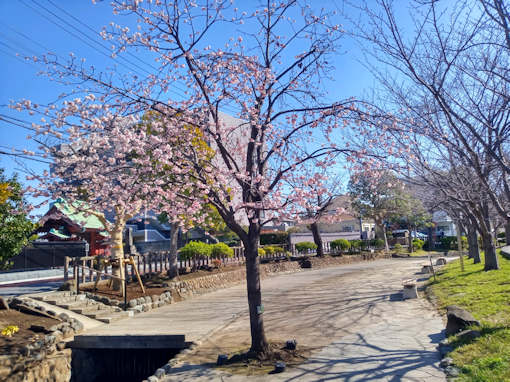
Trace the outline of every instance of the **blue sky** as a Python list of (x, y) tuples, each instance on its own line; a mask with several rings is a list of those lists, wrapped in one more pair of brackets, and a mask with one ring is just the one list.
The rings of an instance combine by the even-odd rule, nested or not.
[[(78, 58), (85, 57), (88, 63), (100, 68), (116, 66), (118, 71), (126, 72), (131, 71), (151, 70), (150, 56), (126, 56), (128, 61), (116, 60), (107, 57), (107, 44), (95, 33), (114, 19), (107, 1), (95, 5), (89, 0), (0, 0), (0, 60), (2, 67), (0, 74), (0, 117), (9, 117), (31, 122), (30, 118), (6, 107), (10, 100), (27, 98), (35, 102), (44, 104), (56, 98), (63, 90), (61, 85), (50, 82), (46, 77), (36, 75), (42, 67), (24, 61), (20, 56), (29, 55), (40, 55), (49, 51), (66, 58), (72, 51)], [(354, 41), (346, 37), (338, 55), (334, 60), (335, 71), (331, 73), (334, 80), (329, 86), (330, 99), (339, 100), (354, 96), (359, 98), (375, 84), (370, 74), (358, 61), (362, 58), (359, 48)], [(29, 131), (0, 119), (0, 150), (7, 151), (12, 147), (19, 149), (34, 149), (26, 138)], [(24, 170), (10, 156), (0, 155), (0, 167), (5, 168), (7, 175)], [(31, 161), (23, 161), (32, 171), (41, 172), (46, 165)], [(329, 4), (333, 7), (340, 5), (341, 0)], [(339, 16), (338, 23), (345, 22)]]

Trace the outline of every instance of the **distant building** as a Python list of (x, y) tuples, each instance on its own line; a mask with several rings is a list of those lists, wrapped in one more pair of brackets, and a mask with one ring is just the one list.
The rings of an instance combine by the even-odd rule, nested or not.
[(72, 205), (60, 198), (51, 204), (48, 212), (42, 217), (38, 223), (40, 227), (36, 231), (39, 235), (37, 241), (86, 241), (89, 245), (89, 255), (95, 255), (104, 254), (108, 248), (107, 240), (109, 236), (100, 220), (97, 216), (85, 212), (84, 204), (76, 204)]
[(455, 224), (445, 211), (435, 211), (432, 215), (432, 220), (435, 226), (435, 229), (433, 233), (436, 237), (449, 236), (456, 236), (457, 233)]

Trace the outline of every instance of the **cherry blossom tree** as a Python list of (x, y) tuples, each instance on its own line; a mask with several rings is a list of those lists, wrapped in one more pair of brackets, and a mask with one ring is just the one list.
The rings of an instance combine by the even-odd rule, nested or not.
[[(353, 100), (329, 101), (325, 87), (331, 67), (330, 56), (335, 52), (343, 32), (333, 19), (333, 14), (324, 9), (313, 10), (306, 1), (289, 0), (278, 2), (267, 1), (255, 8), (237, 9), (225, 0), (203, 1), (129, 1), (112, 1), (113, 12), (137, 23), (135, 29), (113, 23), (101, 33), (114, 47), (114, 55), (138, 49), (154, 57), (158, 70), (143, 79), (138, 76), (122, 77), (98, 72), (73, 58), (67, 64), (50, 55), (41, 59), (47, 66), (47, 72), (54, 80), (76, 85), (72, 93), (61, 96), (67, 103), (59, 110), (66, 116), (80, 116), (80, 125), (92, 119), (97, 130), (111, 126), (108, 119), (95, 120), (93, 110), (67, 98), (81, 92), (94, 95), (108, 108), (103, 115), (136, 119), (150, 112), (158, 115), (152, 127), (130, 141), (121, 141), (138, 133), (136, 129), (117, 135), (110, 147), (129, 146), (136, 152), (122, 163), (127, 166), (125, 183), (110, 185), (118, 194), (100, 194), (100, 187), (89, 186), (99, 208), (112, 207), (108, 199), (123, 195), (127, 198), (136, 190), (137, 200), (122, 199), (120, 212), (132, 214), (139, 204), (165, 204), (164, 199), (153, 195), (160, 192), (173, 206), (179, 199), (175, 190), (158, 177), (166, 171), (170, 182), (176, 171), (196, 187), (207, 198), (195, 197), (192, 208), (204, 202), (213, 205), (228, 226), (241, 240), (245, 249), (252, 352), (260, 357), (270, 352), (264, 329), (258, 250), (260, 231), (265, 222), (292, 216), (306, 208), (308, 199), (326, 193), (322, 177), (309, 177), (290, 189), (287, 181), (303, 170), (310, 160), (320, 169), (334, 166), (341, 155), (354, 164), (365, 152), (345, 146), (336, 131), (349, 125), (349, 118), (357, 118), (358, 114)], [(206, 164), (197, 153), (188, 152), (198, 131), (216, 154)], [(169, 92), (175, 84), (183, 84), (187, 91), (180, 97), (171, 97)], [(366, 125), (358, 124), (349, 127), (362, 136)], [(181, 152), (171, 149), (181, 136), (188, 145), (180, 144)], [(88, 178), (96, 179), (95, 171), (89, 167), (82, 169)], [(154, 160), (144, 159), (144, 152), (154, 153)], [(180, 166), (164, 166), (167, 161), (186, 164)], [(61, 120), (53, 116), (52, 125), (58, 126)], [(229, 109), (235, 118), (222, 113)], [(178, 203), (174, 209), (180, 209), (185, 203)], [(155, 164), (159, 167), (156, 172), (151, 167)], [(49, 108), (49, 115), (57, 112)]]

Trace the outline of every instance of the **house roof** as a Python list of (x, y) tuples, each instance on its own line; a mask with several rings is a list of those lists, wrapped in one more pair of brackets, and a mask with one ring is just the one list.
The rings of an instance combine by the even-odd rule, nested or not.
[(74, 202), (72, 205), (63, 199), (59, 198), (51, 204), (49, 210), (41, 219), (39, 223), (43, 225), (50, 220), (62, 220), (82, 227), (86, 229), (91, 229), (104, 230), (104, 225), (98, 217), (86, 212), (90, 210), (85, 202)]

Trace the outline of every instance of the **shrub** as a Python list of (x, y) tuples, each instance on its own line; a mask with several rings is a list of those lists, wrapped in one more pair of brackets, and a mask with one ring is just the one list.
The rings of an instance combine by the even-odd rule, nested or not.
[(421, 250), (423, 247), (425, 243), (425, 241), (415, 238), (417, 239), (413, 239), (412, 244), (414, 249), (417, 250)]
[(335, 251), (343, 252), (347, 251), (350, 247), (351, 245), (349, 241), (345, 239), (339, 239), (335, 240), (330, 243), (331, 249), (333, 249)]
[(403, 248), (401, 244), (398, 243), (394, 245), (394, 251), (397, 253), (401, 253), (403, 250)]
[(276, 254), (285, 253), (285, 251), (283, 247), (279, 246), (273, 246), (274, 253)]
[(224, 243), (217, 243), (210, 246), (212, 247), (211, 256), (217, 258), (224, 256), (231, 257), (234, 255), (234, 250)]
[(498, 233), (497, 236), (498, 238), (502, 238), (505, 239), (506, 237), (505, 231)]
[(258, 254), (259, 256), (263, 256), (266, 255), (266, 251), (262, 248), (259, 247), (258, 250)]
[(261, 245), (282, 244), (287, 244), (289, 234), (286, 232), (274, 232), (272, 233), (262, 233), (260, 236), (260, 243)]
[[(456, 250), (458, 249), (457, 242), (457, 237), (455, 236), (446, 236), (442, 238), (441, 239), (441, 246), (443, 249), (452, 250)], [(462, 236), (461, 239), (462, 247), (463, 249), (467, 249), (468, 245), (467, 238), (466, 236)]]
[(378, 249), (384, 247), (384, 240), (382, 239), (373, 239), (370, 241), (370, 245)]
[(351, 249), (355, 250), (359, 250), (361, 249), (363, 245), (363, 241), (361, 240), (350, 240), (350, 245)]
[(275, 253), (274, 247), (272, 246), (264, 246), (263, 248), (266, 254), (271, 255)]
[(179, 256), (181, 260), (185, 260), (193, 258), (199, 256), (210, 257), (212, 250), (212, 246), (208, 244), (202, 242), (196, 241), (191, 241), (179, 250)]
[(315, 250), (317, 249), (317, 245), (315, 243), (309, 242), (301, 242), (295, 244), (296, 250), (301, 253), (307, 252), (310, 250)]

